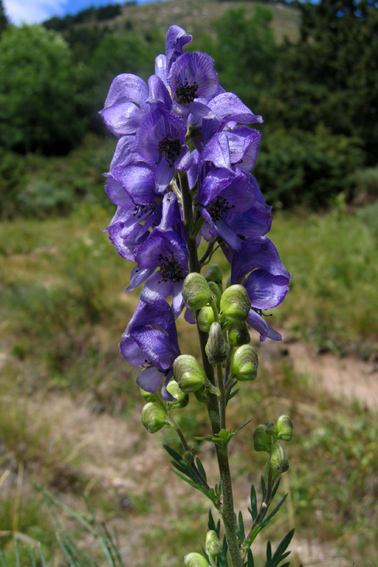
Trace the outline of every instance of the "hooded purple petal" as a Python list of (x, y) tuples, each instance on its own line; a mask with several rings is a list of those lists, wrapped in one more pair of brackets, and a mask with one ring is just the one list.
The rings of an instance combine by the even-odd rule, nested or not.
[(282, 339), (281, 335), (270, 326), (265, 320), (262, 316), (257, 313), (252, 309), (251, 309), (248, 316), (247, 323), (260, 334), (260, 342), (264, 342), (268, 338), (273, 339), (271, 340), (281, 341)]
[(148, 89), (145, 83), (140, 77), (130, 74), (121, 74), (114, 79), (110, 87), (108, 95), (105, 102), (104, 109), (100, 112), (109, 130), (114, 134), (118, 136), (134, 133), (136, 130), (143, 114), (141, 107), (148, 97)]
[(192, 36), (189, 34), (182, 28), (176, 25), (172, 25), (169, 29), (167, 33), (166, 42), (166, 53), (168, 70), (172, 64), (183, 52), (183, 46), (190, 42), (192, 40)]

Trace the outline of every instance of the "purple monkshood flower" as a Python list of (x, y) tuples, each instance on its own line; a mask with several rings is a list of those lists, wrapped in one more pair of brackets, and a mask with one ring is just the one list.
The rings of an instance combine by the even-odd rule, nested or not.
[(223, 132), (217, 133), (212, 137), (206, 145), (201, 156), (201, 164), (209, 163), (218, 168), (226, 168), (233, 172), (236, 165), (242, 172), (247, 173), (253, 168), (256, 162), (261, 135), (259, 131), (250, 128), (246, 126), (236, 126), (234, 129)]
[(131, 291), (141, 284), (147, 282), (142, 290), (141, 297), (147, 299), (159, 297), (166, 298), (172, 295), (172, 308), (176, 319), (183, 309), (184, 303), (182, 292), (183, 282), (188, 272), (188, 253), (184, 238), (177, 232), (173, 230), (162, 231), (158, 228), (154, 228), (148, 238), (136, 249), (135, 260), (138, 265), (133, 269), (130, 278), (130, 283), (125, 292)]
[(152, 166), (156, 166), (155, 173), (155, 179), (156, 185), (159, 191), (164, 191), (171, 181), (176, 170), (183, 171), (187, 171), (191, 164), (191, 157), (189, 149), (185, 144), (186, 128), (185, 122), (179, 117), (162, 109), (157, 109), (150, 112), (143, 117), (137, 131), (135, 149), (143, 158), (146, 162)]
[(210, 140), (214, 134), (235, 128), (239, 124), (263, 123), (262, 117), (253, 113), (234, 93), (228, 92), (223, 92), (213, 97), (207, 104), (207, 106), (211, 112), (211, 116), (206, 116), (202, 119), (193, 115), (189, 115), (188, 122), (196, 148), (202, 153), (205, 146)]
[(251, 174), (246, 175), (239, 170), (231, 172), (227, 169), (212, 169), (200, 184), (198, 192), (198, 202), (199, 208), (206, 222), (202, 230), (202, 234), (206, 239), (220, 237), (235, 251), (240, 248), (244, 240), (250, 237), (264, 235), (270, 230), (272, 219), (270, 214), (271, 208), (266, 204), (255, 179)]
[(155, 394), (161, 386), (161, 393), (164, 400), (173, 401), (173, 399), (167, 391), (166, 387), (172, 375), (172, 366), (175, 359), (180, 353), (174, 316), (167, 302), (157, 297), (148, 301), (140, 300), (132, 318), (127, 326), (120, 344), (120, 352), (127, 362), (135, 366), (141, 365), (145, 367), (137, 378), (137, 384), (144, 390)]
[(247, 322), (253, 328), (260, 333), (260, 341), (270, 338), (274, 340), (281, 340), (281, 335), (271, 327), (262, 317), (262, 312), (274, 308), (283, 301), (289, 289), (289, 282), (292, 277), (283, 265), (276, 248), (268, 238), (263, 236), (257, 236), (245, 240), (237, 251), (233, 254), (231, 270), (231, 284), (241, 284), (245, 287), (252, 305)]
[(173, 108), (174, 112), (181, 115), (185, 118), (190, 114), (201, 117), (215, 117), (207, 104), (218, 92), (219, 84), (218, 76), (214, 68), (213, 61), (209, 55), (198, 52), (186, 53), (179, 57), (172, 65), (166, 81), (172, 93), (173, 101)]

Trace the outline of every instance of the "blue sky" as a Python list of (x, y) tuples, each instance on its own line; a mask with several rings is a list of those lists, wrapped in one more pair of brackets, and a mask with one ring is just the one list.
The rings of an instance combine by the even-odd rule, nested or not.
[[(125, 0), (119, 2), (108, 0), (3, 0), (3, 4), (7, 15), (13, 25), (20, 25), (24, 23), (30, 24), (35, 23), (39, 23), (53, 16), (57, 16), (61, 17), (69, 14), (73, 15), (82, 10), (91, 6), (102, 6), (111, 3), (119, 3), (124, 4)], [(156, 0), (137, 0), (137, 4), (142, 4), (154, 2)]]

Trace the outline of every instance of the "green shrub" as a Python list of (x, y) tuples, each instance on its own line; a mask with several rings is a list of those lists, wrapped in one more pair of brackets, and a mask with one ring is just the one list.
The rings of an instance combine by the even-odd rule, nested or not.
[(17, 200), (20, 205), (20, 212), (26, 216), (43, 217), (47, 216), (53, 213), (65, 214), (71, 210), (73, 206), (73, 195), (67, 188), (58, 186), (43, 180), (36, 180), (30, 184), (22, 191), (17, 196)]
[(77, 72), (73, 66), (69, 47), (60, 35), (38, 26), (25, 26), (19, 28), (11, 26), (4, 31), (1, 37), (0, 62), (0, 144), (7, 148), (23, 153), (39, 151), (48, 155), (65, 153), (81, 139), (85, 120), (80, 113), (77, 89)]
[(326, 206), (336, 194), (343, 192), (348, 198), (351, 194), (353, 185), (351, 174), (363, 163), (363, 154), (360, 149), (358, 140), (340, 135), (333, 135), (320, 125), (314, 133), (297, 130), (286, 130), (282, 129), (269, 131), (263, 135), (260, 152), (254, 172), (268, 202), (277, 204), (284, 207), (289, 207), (297, 205), (306, 205), (316, 209)]
[(378, 199), (378, 165), (377, 167), (358, 170), (353, 174), (352, 179), (354, 186), (354, 202), (357, 204), (361, 204), (372, 203)]

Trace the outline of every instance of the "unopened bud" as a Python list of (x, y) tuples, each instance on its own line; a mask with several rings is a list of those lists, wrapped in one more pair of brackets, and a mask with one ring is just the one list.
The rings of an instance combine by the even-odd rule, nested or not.
[(289, 462), (284, 446), (280, 442), (276, 442), (273, 447), (270, 460), (270, 464), (273, 471), (277, 476), (287, 471), (289, 467)]
[(220, 309), (220, 301), (222, 294), (222, 292), (219, 286), (214, 282), (209, 282), (209, 287), (212, 293), (213, 300), (218, 310)]
[(271, 446), (271, 439), (270, 435), (266, 431), (266, 426), (260, 423), (257, 427), (253, 435), (253, 443), (255, 451), (259, 452), (264, 451), (269, 453)]
[(200, 273), (192, 272), (185, 278), (183, 286), (182, 293), (186, 307), (192, 311), (199, 310), (210, 302), (212, 294), (207, 281)]
[(154, 433), (158, 431), (164, 427), (168, 423), (166, 419), (166, 415), (162, 407), (156, 403), (152, 402), (148, 402), (143, 408), (141, 418), (142, 423), (149, 433)]
[(146, 391), (141, 388), (140, 387), (140, 392), (143, 398), (146, 402), (150, 402), (156, 399), (156, 394), (152, 393)]
[(171, 408), (182, 408), (186, 407), (189, 401), (189, 395), (183, 392), (179, 387), (175, 380), (171, 380), (167, 386), (167, 391), (177, 400), (174, 402), (169, 402)]
[(231, 348), (238, 347), (249, 343), (251, 339), (250, 336), (247, 325), (244, 323), (234, 323), (228, 327), (228, 331), (229, 343)]
[(277, 419), (276, 424), (277, 438), (284, 441), (291, 441), (293, 434), (293, 425), (288, 415), (282, 415)]
[(204, 276), (208, 282), (214, 282), (221, 287), (222, 287), (222, 276), (223, 276), (221, 268), (218, 264), (213, 264), (208, 267), (208, 268), (204, 274)]
[(191, 355), (180, 355), (174, 360), (173, 369), (174, 378), (183, 392), (187, 393), (199, 391), (206, 381), (206, 374), (199, 362)]
[(214, 365), (222, 362), (226, 360), (228, 352), (228, 348), (222, 331), (221, 326), (218, 322), (214, 322), (211, 326), (207, 343), (205, 349), (209, 362)]
[(184, 557), (184, 563), (185, 567), (208, 567), (208, 561), (200, 554), (195, 552), (191, 552), (193, 553), (190, 553)]
[(184, 461), (190, 464), (194, 463), (194, 456), (192, 452), (190, 451), (185, 451), (183, 455), (183, 457)]
[(274, 423), (269, 423), (266, 427), (266, 432), (272, 437), (276, 435), (276, 427)]
[(206, 537), (205, 550), (208, 556), (212, 557), (216, 557), (222, 554), (222, 546), (220, 541), (215, 531), (213, 530), (209, 530), (206, 535)]
[(211, 325), (214, 321), (214, 312), (211, 306), (206, 306), (201, 308), (198, 314), (197, 321), (198, 325), (200, 329), (201, 330), (208, 333), (210, 329)]
[(258, 363), (258, 358), (256, 353), (252, 346), (248, 344), (244, 344), (236, 350), (232, 361), (231, 368), (231, 373), (233, 377), (240, 381), (251, 381), (255, 379), (257, 375)]
[(220, 305), (222, 320), (226, 320), (234, 323), (245, 322), (251, 308), (251, 304), (246, 289), (241, 285), (237, 284), (229, 287), (224, 291), (221, 298)]

